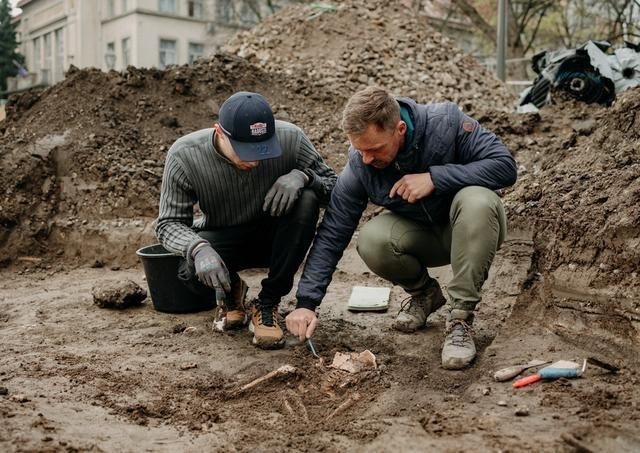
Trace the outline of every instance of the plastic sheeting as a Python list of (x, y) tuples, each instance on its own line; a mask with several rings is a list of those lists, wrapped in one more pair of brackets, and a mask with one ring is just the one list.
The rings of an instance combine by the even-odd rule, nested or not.
[(532, 86), (521, 93), (518, 109), (519, 113), (535, 111), (551, 101), (551, 88), (565, 91), (583, 102), (610, 105), (615, 98), (616, 94), (627, 89), (640, 85), (640, 54), (638, 46), (628, 43), (628, 47), (615, 49), (612, 54), (607, 54), (611, 49), (609, 42), (589, 41), (577, 48), (543, 52), (534, 56), (532, 66), (538, 75)]

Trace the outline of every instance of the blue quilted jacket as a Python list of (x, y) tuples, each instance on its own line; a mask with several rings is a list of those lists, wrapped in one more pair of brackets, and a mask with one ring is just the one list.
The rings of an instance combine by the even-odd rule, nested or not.
[[(442, 224), (447, 222), (452, 199), (459, 189), (472, 185), (498, 189), (514, 184), (517, 172), (515, 161), (505, 146), (496, 135), (482, 127), (477, 121), (461, 112), (455, 103), (418, 104), (409, 98), (398, 98), (398, 102), (408, 110), (414, 126), (413, 142), (405, 145), (392, 165), (380, 170), (364, 164), (359, 153), (353, 148), (349, 149), (348, 162), (339, 177), (308, 257), (297, 290), (298, 307), (314, 309), (322, 302), (334, 271), (357, 226), (368, 201), (401, 215), (426, 224)], [(399, 196), (389, 199), (388, 195), (393, 185), (405, 174), (430, 172), (436, 190), (433, 194), (411, 205)]]

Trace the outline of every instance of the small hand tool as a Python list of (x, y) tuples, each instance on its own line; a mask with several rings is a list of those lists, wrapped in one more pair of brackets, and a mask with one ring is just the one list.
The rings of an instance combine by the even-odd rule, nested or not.
[(512, 366), (501, 369), (495, 372), (493, 377), (496, 381), (501, 382), (514, 378), (525, 370), (534, 367), (542, 365), (549, 363), (549, 361), (539, 360), (533, 360), (525, 364)]
[(317, 353), (315, 349), (312, 341), (311, 338), (308, 338), (307, 341), (307, 347), (312, 354), (317, 358), (320, 359), (320, 357)]
[(576, 378), (581, 376), (585, 372), (587, 362), (585, 358), (582, 367), (576, 363), (562, 360), (554, 363), (553, 364), (538, 371), (538, 373), (518, 380), (513, 383), (513, 388), (520, 388), (531, 384), (541, 380), (551, 380), (561, 378)]

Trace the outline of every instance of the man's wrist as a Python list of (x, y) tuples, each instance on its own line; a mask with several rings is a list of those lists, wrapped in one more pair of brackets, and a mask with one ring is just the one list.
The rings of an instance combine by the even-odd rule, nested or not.
[(302, 171), (305, 176), (306, 176), (306, 180), (305, 187), (310, 187), (313, 183), (315, 179), (315, 175), (312, 170), (311, 170), (307, 168), (303, 170)]
[(210, 244), (207, 242), (201, 242), (194, 247), (191, 254), (192, 258), (195, 258), (196, 255), (198, 251), (199, 251)]
[(317, 308), (318, 304), (311, 300), (306, 298), (298, 298), (296, 306), (296, 309), (304, 308), (315, 312), (316, 308)]

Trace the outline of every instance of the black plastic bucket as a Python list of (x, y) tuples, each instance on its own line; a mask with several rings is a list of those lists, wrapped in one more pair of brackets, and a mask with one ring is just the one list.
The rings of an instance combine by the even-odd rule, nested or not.
[(199, 295), (189, 290), (178, 278), (178, 266), (180, 257), (168, 251), (160, 243), (141, 248), (135, 252), (141, 259), (154, 308), (158, 311), (172, 313), (184, 313), (202, 311), (214, 308), (214, 302), (212, 298)]

